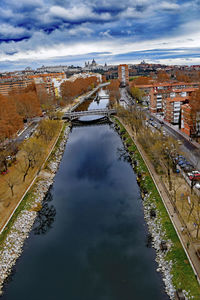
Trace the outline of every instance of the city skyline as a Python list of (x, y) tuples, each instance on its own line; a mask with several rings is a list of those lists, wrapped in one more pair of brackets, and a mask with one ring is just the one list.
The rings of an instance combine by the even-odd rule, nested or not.
[(17, 2), (13, 0), (2, 0), (0, 6), (1, 13), (0, 36), (0, 70), (4, 71), (24, 68), (28, 66), (36, 68), (42, 65), (71, 64), (83, 66), (85, 62), (93, 58), (100, 64), (138, 63), (143, 59), (148, 63), (179, 64), (189, 65), (194, 64), (200, 64), (200, 23), (199, 18), (200, 4), (199, 0), (185, 1), (165, 1), (149, 0), (132, 1), (126, 0), (121, 3), (115, 0), (107, 2), (103, 0), (99, 1), (84, 0), (80, 2), (79, 0), (69, 1), (51, 0), (21, 0)]

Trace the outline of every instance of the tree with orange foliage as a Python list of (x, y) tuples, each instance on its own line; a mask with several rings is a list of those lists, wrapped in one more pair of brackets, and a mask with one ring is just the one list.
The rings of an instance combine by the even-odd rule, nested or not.
[(120, 81), (118, 79), (114, 79), (112, 80), (111, 80), (109, 85), (108, 85), (110, 104), (111, 107), (113, 107), (113, 105), (114, 105), (117, 100), (117, 103), (120, 98), (120, 93), (119, 89), (120, 85)]
[(200, 124), (200, 87), (198, 90), (192, 93), (191, 98), (189, 103), (191, 107), (191, 111), (192, 127), (193, 134), (197, 137), (198, 133), (199, 134), (197, 126), (197, 122), (199, 122)]
[(193, 92), (191, 96), (190, 103), (191, 106), (194, 111), (200, 111), (200, 87), (197, 91)]
[(32, 91), (24, 93), (20, 93), (10, 96), (15, 100), (16, 106), (17, 111), (20, 116), (25, 119), (41, 115), (42, 113), (40, 105), (39, 100), (35, 92), (30, 92)]
[(34, 87), (36, 87), (36, 93), (40, 104), (42, 109), (46, 110), (46, 107), (53, 106), (55, 103), (56, 102), (54, 98), (55, 98), (52, 94), (48, 93), (46, 87), (45, 89), (45, 85), (44, 83), (42, 84), (38, 84)]
[(106, 77), (105, 75), (102, 75), (102, 83), (106, 83), (107, 82)]
[(16, 108), (15, 103), (13, 100), (2, 95), (0, 95), (0, 139), (2, 140), (6, 138), (9, 138), (14, 134), (20, 129), (24, 126), (23, 125), (22, 119), (17, 112)]
[(170, 75), (165, 72), (166, 71), (160, 70), (157, 75), (157, 81), (159, 82), (163, 82), (170, 81), (171, 78)]
[(190, 82), (191, 81), (188, 75), (184, 74), (186, 73), (182, 71), (177, 71), (175, 75), (176, 75), (176, 80), (180, 82)]
[(23, 90), (16, 90), (16, 89), (10, 93), (10, 99), (11, 99), (15, 102), (16, 108), (17, 111), (20, 116), (25, 119), (32, 117), (38, 116), (42, 113), (39, 99), (37, 95), (36, 88), (35, 84), (32, 84)]
[(133, 80), (131, 84), (132, 85), (146, 85), (151, 84), (153, 79), (150, 77), (143, 76), (139, 76), (139, 77), (133, 79)]
[(69, 103), (69, 104), (73, 102), (73, 99), (89, 91), (98, 85), (98, 80), (96, 76), (90, 76), (92, 77), (82, 78), (78, 78), (74, 81), (71, 81), (67, 80), (61, 84), (61, 91), (62, 99), (65, 103)]

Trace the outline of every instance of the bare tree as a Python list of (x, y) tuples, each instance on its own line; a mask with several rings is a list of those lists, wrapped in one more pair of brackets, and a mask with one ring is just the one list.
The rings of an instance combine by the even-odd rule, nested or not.
[(177, 191), (181, 188), (183, 184), (182, 179), (180, 176), (176, 175), (177, 176), (173, 178), (172, 181), (172, 195), (174, 204), (176, 204), (177, 196)]
[(26, 177), (27, 176), (30, 169), (30, 168), (34, 168), (37, 164), (39, 164), (43, 156), (44, 152), (44, 148), (42, 144), (41, 140), (37, 139), (34, 137), (28, 140), (28, 141), (21, 146), (21, 159), (19, 159), (18, 168), (18, 169), (22, 174), (23, 172), (23, 181), (25, 181)]
[(14, 172), (10, 173), (12, 174), (7, 174), (4, 180), (10, 189), (12, 196), (13, 198), (14, 194), (14, 187), (19, 184), (20, 180), (19, 179), (18, 174), (17, 174)]
[(192, 214), (192, 220), (194, 221), (194, 225), (196, 230), (196, 237), (198, 240), (200, 228), (200, 199), (198, 199), (197, 203), (196, 201), (195, 209), (193, 209)]
[(195, 198), (192, 194), (191, 197), (189, 195), (188, 198), (189, 209), (188, 218), (188, 223), (189, 221), (191, 216), (194, 210), (195, 206)]

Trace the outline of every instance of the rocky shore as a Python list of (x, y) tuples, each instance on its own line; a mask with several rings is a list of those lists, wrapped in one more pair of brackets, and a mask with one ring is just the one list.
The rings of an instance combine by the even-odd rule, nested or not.
[[(175, 295), (176, 289), (173, 284), (173, 279), (172, 270), (173, 262), (168, 260), (166, 257), (168, 252), (173, 248), (173, 244), (171, 240), (166, 238), (166, 234), (164, 229), (161, 223), (159, 212), (156, 208), (153, 199), (150, 200), (151, 195), (151, 191), (143, 190), (142, 186), (142, 182), (144, 179), (140, 172), (142, 171), (140, 166), (140, 162), (135, 158), (134, 153), (129, 151), (129, 143), (125, 137), (126, 131), (122, 131), (119, 125), (114, 121), (114, 126), (117, 131), (120, 135), (125, 148), (127, 152), (130, 156), (128, 160), (132, 166), (134, 170), (138, 175), (138, 185), (140, 186), (142, 199), (143, 199), (144, 215), (145, 220), (147, 224), (149, 232), (147, 239), (147, 245), (148, 247), (152, 246), (156, 252), (156, 261), (158, 265), (156, 271), (162, 273), (162, 279), (165, 285), (165, 291), (171, 300), (175, 300)], [(188, 291), (182, 290), (185, 300), (193, 299), (193, 296), (190, 296)]]
[[(153, 204), (149, 203), (148, 199), (150, 195), (146, 195), (144, 198), (143, 204), (144, 208), (144, 215), (149, 231), (151, 235), (151, 244), (154, 249), (155, 249), (156, 253), (156, 261), (158, 264), (158, 268), (155, 270), (162, 273), (162, 278), (165, 284), (165, 290), (168, 295), (169, 295), (170, 299), (174, 299), (174, 294), (176, 290), (175, 289), (172, 282), (172, 277), (171, 273), (172, 261), (170, 261), (166, 260), (166, 255), (172, 246), (172, 242), (169, 240), (166, 241), (165, 234), (158, 216), (158, 211), (157, 213), (156, 209)], [(166, 249), (166, 250), (161, 247), (163, 241), (164, 243), (165, 241)], [(155, 217), (150, 214), (153, 210), (155, 213)]]
[(48, 167), (49, 172), (46, 173), (49, 175), (42, 178), (37, 181), (34, 186), (33, 203), (32, 208), (29, 210), (25, 208), (21, 211), (14, 223), (5, 240), (1, 246), (0, 255), (0, 296), (3, 292), (3, 284), (5, 280), (10, 274), (14, 265), (21, 254), (23, 250), (24, 241), (27, 238), (37, 216), (37, 212), (33, 210), (38, 207), (38, 204), (42, 204), (42, 202), (51, 185), (53, 184), (53, 179), (56, 173), (63, 155), (67, 139), (70, 131), (69, 126), (65, 130), (62, 141), (61, 141), (58, 149), (55, 154), (53, 161), (49, 162)]
[[(143, 195), (143, 199), (144, 215), (150, 233), (151, 239), (151, 246), (155, 249), (156, 253), (156, 261), (158, 265), (157, 272), (161, 272), (163, 281), (164, 281), (166, 294), (167, 293), (171, 299), (175, 299), (174, 295), (176, 291), (172, 281), (173, 277), (171, 273), (173, 262), (166, 259), (166, 256), (173, 246), (171, 239), (166, 240), (166, 235), (162, 225), (159, 217), (159, 213), (156, 209), (155, 205), (149, 201), (150, 194), (146, 194), (148, 195)], [(194, 297), (189, 295), (188, 291), (182, 290), (184, 297), (185, 295), (185, 300), (193, 299)], [(163, 242), (167, 249), (162, 248)]]

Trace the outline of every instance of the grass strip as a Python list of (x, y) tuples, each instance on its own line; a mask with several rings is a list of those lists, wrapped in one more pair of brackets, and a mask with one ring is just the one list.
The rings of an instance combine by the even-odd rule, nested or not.
[[(137, 161), (136, 172), (142, 174), (142, 179), (140, 185), (141, 190), (147, 190), (150, 194), (147, 201), (156, 206), (158, 212), (158, 216), (162, 225), (163, 231), (165, 235), (166, 239), (170, 239), (172, 241), (173, 245), (169, 250), (166, 255), (166, 261), (172, 261), (172, 266), (171, 273), (173, 276), (173, 284), (176, 289), (180, 288), (187, 291), (191, 299), (200, 300), (200, 287), (195, 276), (192, 268), (187, 257), (172, 223), (169, 217), (165, 207), (157, 189), (149, 172), (146, 165), (137, 148), (137, 147), (124, 127), (119, 120), (113, 117), (114, 122), (120, 127), (119, 131), (122, 137), (127, 139), (125, 143), (130, 145), (128, 148), (131, 158)], [(134, 152), (134, 154), (130, 153)]]
[[(31, 209), (32, 205), (34, 202), (35, 197), (34, 194), (36, 186), (36, 185), (40, 179), (41, 180), (40, 178), (37, 178), (35, 182), (31, 188), (26, 194), (19, 205), (15, 211), (15, 212), (10, 220), (4, 230), (0, 236), (0, 249), (2, 249), (2, 246), (1, 246), (5, 240), (7, 236), (10, 232), (12, 228), (12, 227), (20, 213), (24, 210), (28, 210)], [(65, 130), (68, 124), (65, 123), (63, 126), (62, 130), (55, 146), (53, 150), (46, 163), (47, 168), (48, 167), (48, 163), (52, 161), (55, 157), (55, 154), (59, 147), (64, 135)]]

